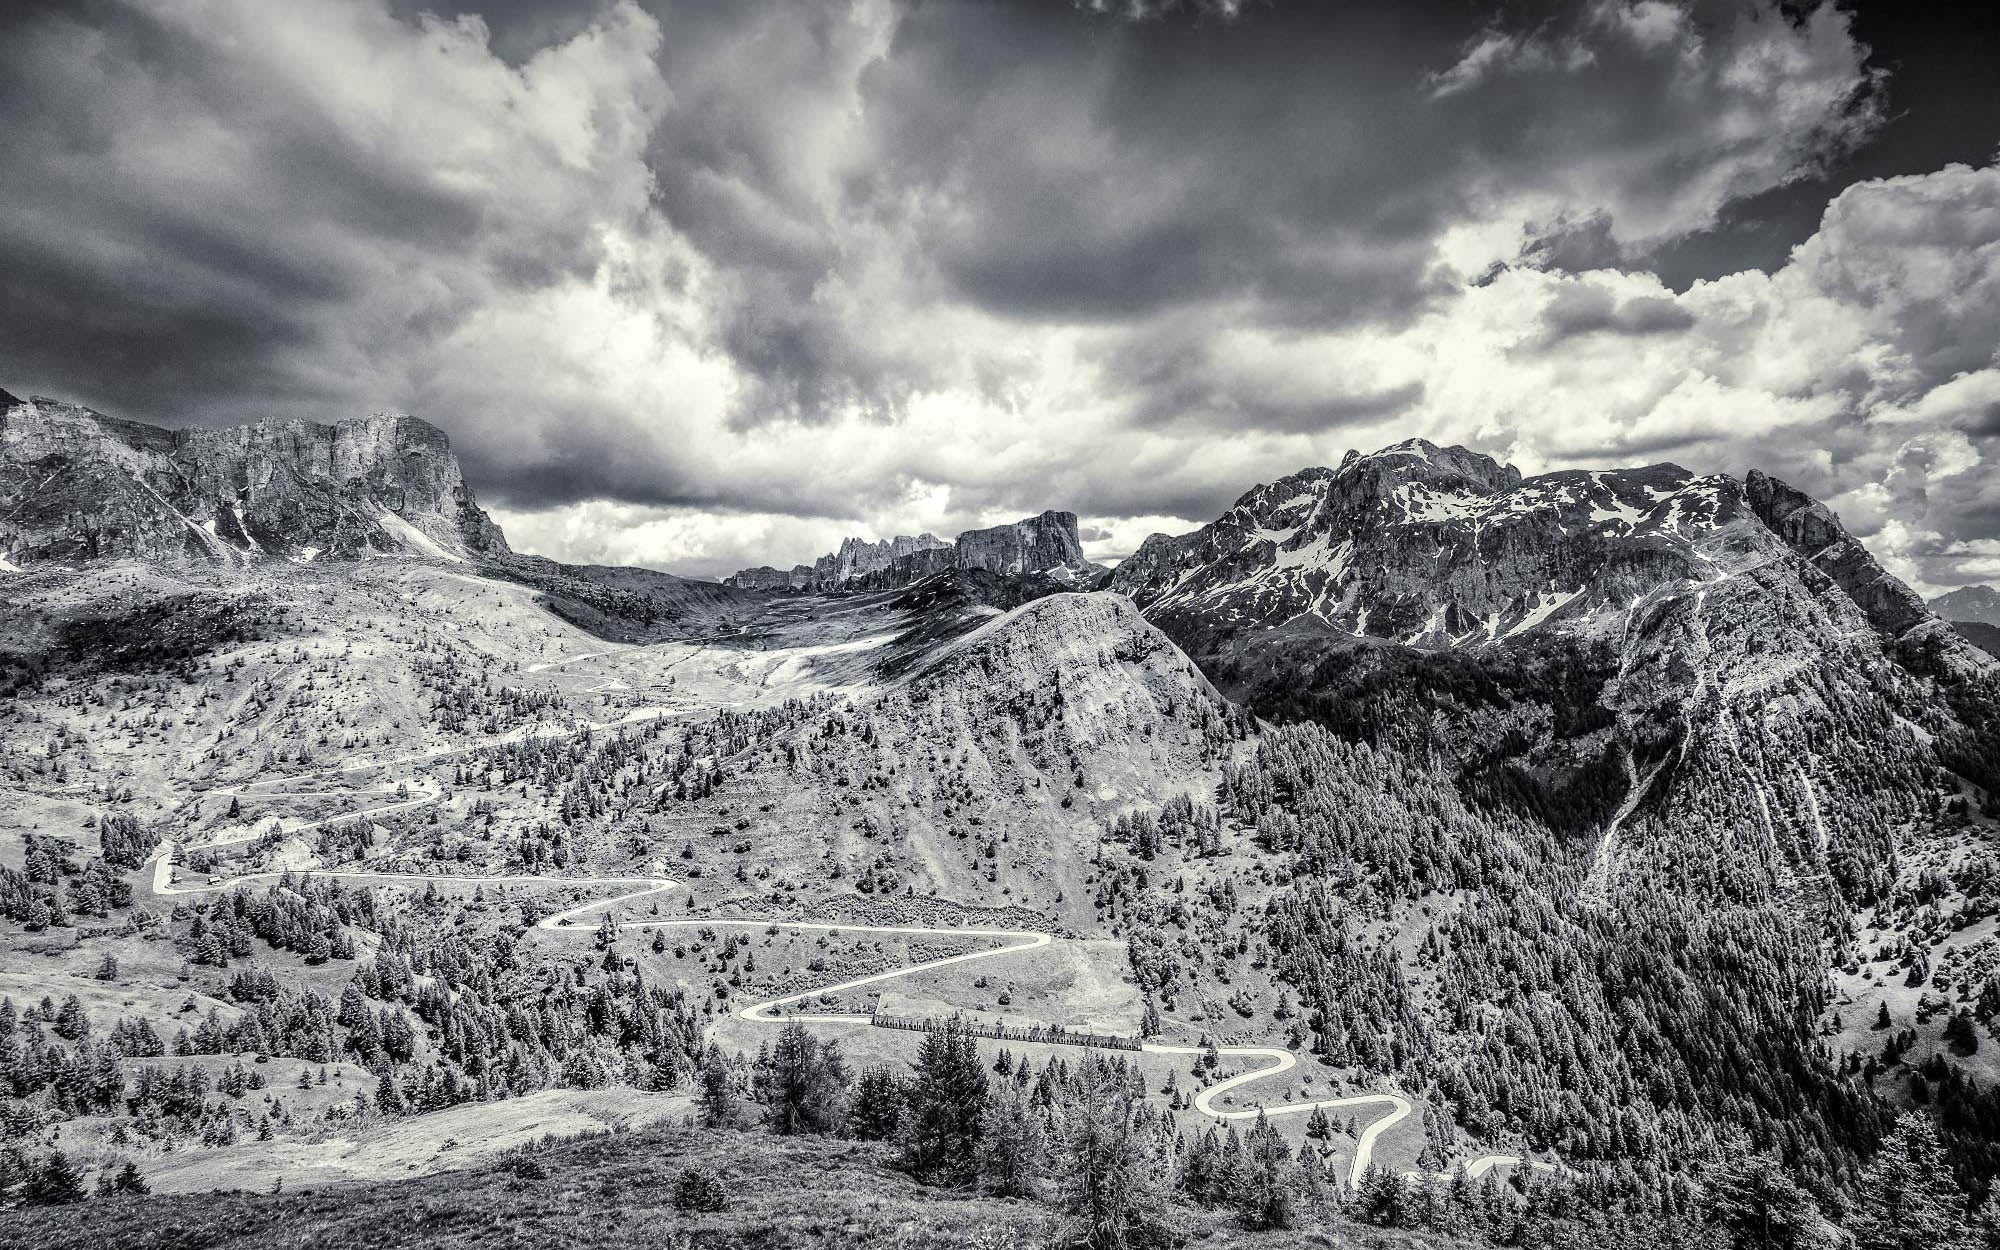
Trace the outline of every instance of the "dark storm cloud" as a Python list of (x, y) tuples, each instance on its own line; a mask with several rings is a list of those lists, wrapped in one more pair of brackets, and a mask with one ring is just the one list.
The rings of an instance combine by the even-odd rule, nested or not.
[(966, 298), (1017, 317), (1097, 321), (1123, 319), (1224, 295), (1254, 295), (1279, 316), (1314, 321), (1389, 313), (1422, 297), (1431, 235), (1455, 191), (1430, 184), (1435, 161), (1452, 159), (1418, 144), (1422, 73), (1464, 29), (1434, 6), (1379, 8), (1296, 6), (1255, 9), (1233, 23), (1084, 21), (1056, 7), (922, 7), (898, 25), (891, 52), (869, 70), (863, 86), (883, 156), (862, 189), (885, 200), (919, 187), (936, 206), (913, 223), (949, 279)]
[[(1833, 442), (1885, 482), (1904, 436), (1863, 427), (1863, 404), (1917, 405), (1950, 375), (1985, 369), (1991, 344), (1954, 331), (1987, 307), (1935, 298), (1788, 373), (1789, 342), (1744, 344), (1809, 301), (1781, 282), (1689, 297), (1617, 277), (1852, 152), (1880, 124), (1880, 87), (1839, 12), (1728, 1), (1551, 0), (1487, 11), (1452, 0), (1397, 4), (728, 2), (309, 0), (274, 19), (256, 0), (13, 5), (0, 36), (0, 383), (79, 397), (143, 420), (210, 421), (407, 407), (447, 427), (486, 499), (548, 513), (555, 542), (598, 501), (700, 513), (713, 533), (755, 515), (799, 545), (821, 539), (785, 518), (905, 530), (1063, 506), (1106, 519), (1210, 516), (1255, 481), (1407, 432), (1511, 442), (1532, 456), (1657, 446), (1725, 462), (1753, 436), (1719, 433), (1715, 405), (1756, 400), (1738, 427), (1814, 418), (1844, 426)], [(1921, 212), (1920, 189), (1904, 189), (1830, 232), (1872, 239), (1890, 218), (1960, 254), (1983, 247), (1982, 219)], [(1827, 262), (1787, 278), (1854, 324), (1916, 274)], [(1992, 411), (1955, 398), (1927, 422), (1918, 458), (1948, 477)], [(1911, 504), (1956, 511), (1938, 542), (1973, 536), (1985, 497), (1961, 481)], [(1879, 377), (1877, 346), (1911, 363)], [(1728, 363), (1772, 359), (1769, 378)]]
[(99, 2), (77, 8), (13, 10), (0, 53), (0, 164), (8, 170), (7, 213), (0, 232), (0, 316), (9, 371), (137, 415), (167, 421), (233, 420), (274, 409), (312, 415), (380, 404), (379, 379), (324, 366), (371, 345), (372, 335), (440, 334), (489, 292), (435, 288), (418, 294), (395, 327), (358, 324), (353, 307), (369, 289), (397, 277), (396, 257), (463, 258), (480, 249), (502, 288), (590, 268), (594, 245), (566, 229), (495, 231), (493, 205), (480, 188), (451, 186), (418, 160), (390, 157), (261, 63), (231, 59), (171, 14)]

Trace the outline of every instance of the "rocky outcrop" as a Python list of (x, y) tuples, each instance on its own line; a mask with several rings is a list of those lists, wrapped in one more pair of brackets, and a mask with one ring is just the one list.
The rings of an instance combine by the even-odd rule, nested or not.
[(859, 578), (887, 569), (898, 559), (923, 551), (951, 547), (948, 543), (928, 533), (914, 536), (899, 536), (873, 543), (856, 538), (845, 539), (837, 552), (822, 557), (813, 565), (812, 578), (814, 586), (824, 588), (843, 586)]
[(1726, 541), (1708, 542), (1745, 518), (1741, 485), (1723, 477), (1699, 477), (1671, 464), (1601, 473), (1569, 471), (1524, 480), (1516, 469), (1474, 452), (1413, 440), (1367, 456), (1350, 453), (1338, 469), (1312, 468), (1248, 492), (1220, 519), (1186, 536), (1153, 535), (1106, 579), (1106, 586), (1132, 596), (1167, 632), (1199, 651), (1205, 635), (1260, 630), (1447, 649), (1500, 643), (1537, 630), (1608, 621), (1657, 587), (1741, 558)]
[(811, 585), (814, 572), (812, 565), (797, 565), (788, 571), (769, 566), (759, 566), (741, 571), (723, 579), (723, 584), (740, 589), (759, 591), (787, 591), (803, 589)]
[(1007, 573), (1081, 573), (1087, 563), (1081, 550), (1075, 513), (1051, 510), (1011, 524), (961, 533), (957, 541), (957, 567)]
[(506, 553), (505, 537), (474, 500), (443, 432), (407, 414), (379, 413), (329, 426), (301, 421), (268, 421), (235, 428), (171, 430), (117, 419), (54, 399), (9, 402), (0, 416), (0, 548), (14, 564), (121, 558), (230, 564), (278, 558), (304, 561), (396, 553), (456, 560)]
[(1747, 499), (1759, 518), (1798, 555), (1829, 575), (1861, 609), (1873, 627), (1887, 639), (1899, 638), (1911, 629), (1936, 620), (1923, 601), (1910, 587), (1884, 570), (1860, 542), (1847, 533), (1834, 512), (1784, 482), (1752, 469), (1744, 480)]
[(1074, 513), (1052, 510), (1014, 523), (961, 533), (954, 542), (945, 542), (930, 534), (897, 537), (873, 543), (856, 538), (845, 539), (838, 551), (821, 557), (813, 566), (798, 566), (787, 576), (768, 566), (743, 570), (724, 580), (727, 585), (766, 591), (805, 590), (817, 591), (897, 589), (951, 570), (981, 570), (1011, 575), (1044, 575), (1070, 585), (1080, 584), (1103, 571), (1083, 557)]

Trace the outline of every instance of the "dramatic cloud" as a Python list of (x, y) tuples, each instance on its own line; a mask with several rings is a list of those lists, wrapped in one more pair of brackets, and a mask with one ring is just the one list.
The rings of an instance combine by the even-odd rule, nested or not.
[(1993, 171), (1963, 168), (1849, 187), (1787, 265), (1669, 289), (1645, 270), (1652, 251), (1712, 228), (1731, 206), (1821, 170), (1880, 125), (1882, 84), (1834, 7), (1598, 0), (1536, 6), (1534, 19), (1488, 23), (1456, 4), (788, 2), (755, 5), (301, 0), (277, 15), (255, 0), (94, 0), (12, 10), (0, 25), (0, 385), (65, 394), (136, 419), (215, 423), (403, 407), (445, 426), (519, 545), (572, 558), (645, 562), (699, 574), (810, 558), (848, 532), (952, 531), (1057, 505), (1087, 517), (1099, 556), (1213, 514), (1250, 483), (1416, 431), (1518, 457), (1527, 468), (1673, 457), (1703, 469), (1764, 464), (1834, 498), (1913, 574), (1942, 585), (1992, 567), (2000, 506), (1982, 471), (1999, 432)]

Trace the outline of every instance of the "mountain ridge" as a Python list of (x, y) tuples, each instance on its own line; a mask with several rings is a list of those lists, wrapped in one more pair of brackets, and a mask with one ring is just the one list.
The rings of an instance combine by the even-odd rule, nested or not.
[(1961, 587), (1932, 599), (1929, 606), (1939, 617), (1956, 622), (1971, 622), (2000, 627), (2000, 588), (1983, 584), (1974, 584)]
[(981, 570), (1011, 575), (1041, 575), (1078, 587), (1104, 572), (1083, 556), (1074, 512), (1051, 509), (1016, 522), (961, 532), (949, 543), (929, 533), (913, 536), (901, 535), (873, 542), (856, 537), (845, 539), (836, 551), (785, 572), (768, 565), (749, 568), (723, 579), (725, 586), (762, 591), (813, 591), (898, 589), (950, 570)]
[(113, 417), (82, 406), (38, 396), (7, 402), (0, 418), (0, 553), (14, 563), (127, 557), (234, 564), (277, 558), (296, 561), (400, 553), (456, 560), (508, 554), (505, 537), (474, 499), (442, 430), (408, 414), (380, 412), (327, 425), (299, 420), (260, 421), (238, 427), (170, 429)]

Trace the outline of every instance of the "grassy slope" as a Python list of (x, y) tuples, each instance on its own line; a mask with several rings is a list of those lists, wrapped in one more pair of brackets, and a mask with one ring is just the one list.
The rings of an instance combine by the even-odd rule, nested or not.
[[(651, 1129), (550, 1145), (534, 1154), (547, 1176), (524, 1180), (508, 1164), (389, 1182), (341, 1185), (290, 1194), (217, 1194), (99, 1200), (72, 1207), (0, 1214), (0, 1243), (21, 1250), (109, 1250), (113, 1248), (348, 1247), (563, 1247), (567, 1248), (758, 1247), (762, 1250), (817, 1247), (1026, 1247), (1046, 1245), (1055, 1211), (1035, 1202), (968, 1197), (922, 1188), (889, 1167), (890, 1151), (885, 1146), (722, 1131)], [(732, 1194), (731, 1209), (714, 1215), (677, 1211), (670, 1200), (678, 1171), (692, 1164), (720, 1173)], [(1227, 1212), (1204, 1215), (1218, 1226), (1200, 1244), (1211, 1247), (1328, 1245), (1325, 1233), (1250, 1234), (1233, 1228)], [(1417, 1235), (1341, 1226), (1332, 1244), (1438, 1246), (1453, 1244)]]

